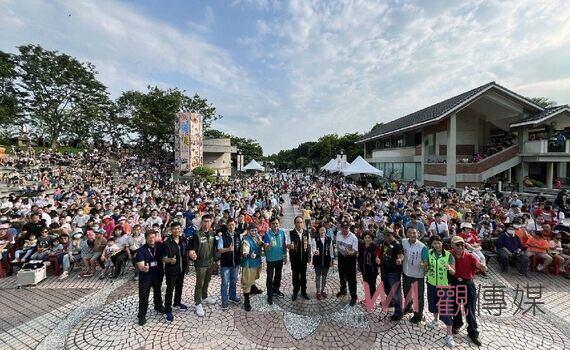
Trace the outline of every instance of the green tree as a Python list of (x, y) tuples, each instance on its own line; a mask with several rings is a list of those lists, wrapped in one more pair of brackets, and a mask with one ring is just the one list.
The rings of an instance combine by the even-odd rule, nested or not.
[(20, 115), (21, 110), (19, 100), (22, 96), (18, 91), (15, 84), (17, 76), (16, 65), (17, 64), (16, 57), (10, 54), (0, 51), (0, 125), (4, 126), (13, 125), (16, 123), (17, 119)]
[(146, 92), (134, 91), (126, 91), (116, 101), (120, 118), (128, 123), (131, 132), (136, 134), (136, 139), (139, 149), (146, 151), (171, 151), (172, 148), (176, 114), (183, 110), (199, 112), (203, 115), (204, 129), (208, 130), (212, 121), (222, 117), (216, 113), (215, 107), (196, 94), (192, 97), (186, 96), (185, 92), (176, 88), (164, 90), (157, 87), (149, 86)]
[[(18, 60), (18, 74), (21, 80), (21, 84), (26, 96), (23, 101), (26, 113), (24, 119), (38, 135), (46, 136), (53, 147), (57, 146), (60, 136), (77, 134), (76, 129), (84, 128), (92, 122), (94, 117), (108, 100), (108, 94), (104, 85), (97, 80), (95, 67), (90, 63), (82, 63), (70, 56), (56, 51), (45, 50), (38, 45), (27, 45), (18, 47), (20, 53)], [(84, 137), (85, 133), (80, 136)]]
[(557, 102), (550, 99), (551, 98), (543, 97), (534, 97), (532, 98), (528, 98), (529, 100), (538, 105), (544, 108), (547, 108), (552, 107), (557, 105)]
[(215, 173), (215, 171), (211, 168), (204, 166), (198, 166), (192, 170), (192, 174), (196, 176), (207, 178), (208, 178), (214, 175)]

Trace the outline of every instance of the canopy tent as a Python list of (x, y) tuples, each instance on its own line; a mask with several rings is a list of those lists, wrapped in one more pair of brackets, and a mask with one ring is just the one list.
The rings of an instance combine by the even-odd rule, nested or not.
[(347, 162), (345, 158), (337, 158), (324, 170), (326, 170), (330, 172), (340, 172), (347, 168), (347, 167), (351, 164)]
[(332, 159), (322, 167), (319, 169), (323, 170), (328, 171), (328, 168), (333, 165), (336, 160), (334, 158)]
[(252, 160), (246, 165), (242, 168), (242, 171), (253, 170), (259, 171), (263, 171), (266, 169), (254, 160)]
[(358, 156), (349, 166), (345, 168), (342, 172), (345, 176), (357, 174), (367, 174), (374, 175), (383, 176), (383, 172), (369, 164), (367, 161), (360, 156)]

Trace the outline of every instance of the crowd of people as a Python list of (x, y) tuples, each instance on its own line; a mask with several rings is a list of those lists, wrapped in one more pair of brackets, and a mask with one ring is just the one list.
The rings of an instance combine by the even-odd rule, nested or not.
[[(350, 297), (349, 305), (356, 306), (358, 280), (374, 295), (379, 277), (387, 295), (395, 288), (392, 321), (399, 322), (407, 312), (414, 313), (409, 322), (419, 323), (424, 320), (424, 291), (427, 295), (428, 311), (434, 314), (434, 320), (425, 326), (435, 328), (440, 320), (447, 326), (446, 345), (454, 346), (453, 334), (457, 334), (464, 321), (458, 304), (454, 316), (439, 314), (438, 305), (448, 297), (437, 292), (442, 288), (459, 286), (467, 291), (465, 314), (468, 335), (476, 345), (480, 345), (475, 309), (476, 298), (475, 277), (486, 273), (488, 259), (495, 255), (504, 274), (514, 265), (520, 275), (529, 277), (529, 268), (535, 265), (538, 272), (549, 273), (550, 267), (563, 276), (568, 277), (570, 238), (563, 220), (568, 212), (568, 196), (563, 190), (553, 203), (540, 195), (532, 201), (524, 201), (515, 193), (505, 195), (488, 190), (443, 188), (438, 189), (394, 182), (384, 189), (356, 183), (339, 176), (274, 173), (213, 182), (195, 179), (190, 183), (173, 182), (170, 177), (171, 165), (160, 159), (146, 159), (125, 153), (119, 158), (111, 157), (112, 152), (94, 149), (77, 155), (45, 154), (26, 161), (40, 166), (44, 192), (30, 198), (11, 195), (1, 199), (0, 248), (3, 263), (11, 273), (32, 260), (47, 261), (54, 258), (64, 267), (60, 279), (70, 278), (72, 268), (80, 267), (79, 278), (117, 278), (129, 270), (139, 282), (139, 324), (145, 324), (151, 289), (155, 309), (169, 321), (174, 319), (173, 309), (188, 309), (181, 298), (185, 276), (192, 267), (195, 271), (194, 310), (199, 317), (205, 316), (204, 306), (218, 303), (209, 287), (212, 274), (217, 272), (221, 278), (220, 307), (225, 310), (231, 303), (242, 304), (246, 311), (251, 311), (250, 295), (263, 293), (259, 280), (262, 268), (266, 270), (265, 292), (267, 303), (273, 304), (275, 298), (282, 298), (281, 281), (284, 265), (290, 265), (293, 285), (292, 300), (316, 298), (319, 302), (330, 297), (327, 282), (331, 267), (337, 266), (340, 283), (336, 298)], [(289, 194), (299, 213), (288, 233), (283, 229), (292, 223), (281, 223), (285, 194)], [(419, 306), (402, 305), (403, 295), (408, 295), (414, 285), (419, 289)], [(316, 295), (308, 295), (307, 283), (315, 283)], [(314, 269), (315, 281), (307, 281), (307, 268)], [(239, 279), (244, 299), (236, 293)], [(167, 285), (164, 297), (160, 294), (163, 282)], [(13, 166), (23, 163), (14, 158)]]

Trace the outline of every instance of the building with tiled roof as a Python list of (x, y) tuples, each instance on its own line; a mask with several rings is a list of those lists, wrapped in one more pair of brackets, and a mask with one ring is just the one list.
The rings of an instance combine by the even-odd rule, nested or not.
[(364, 144), (365, 159), (384, 172), (387, 177), (404, 180), (414, 180), (425, 185), (442, 186), (456, 186), (479, 185), (486, 182), (499, 182), (522, 186), (525, 179), (531, 179), (535, 184), (551, 188), (557, 179), (566, 183), (570, 155), (570, 107), (566, 105), (544, 108), (530, 100), (494, 82), (490, 82), (463, 93), (381, 125), (364, 135), (358, 142)]

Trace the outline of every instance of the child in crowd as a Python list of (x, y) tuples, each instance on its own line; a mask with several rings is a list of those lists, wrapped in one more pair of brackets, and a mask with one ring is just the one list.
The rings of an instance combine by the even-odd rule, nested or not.
[(555, 232), (552, 238), (549, 242), (549, 248), (548, 252), (552, 257), (553, 259), (557, 259), (559, 262), (559, 272), (564, 275), (567, 271), (567, 267), (570, 262), (570, 256), (564, 254), (561, 242), (561, 232)]
[[(30, 234), (28, 240), (25, 240), (22, 249), (16, 250), (15, 255), (15, 259), (11, 262), (14, 263), (22, 263), (26, 262), (27, 258), (31, 256), (35, 249), (37, 244), (37, 240), (35, 234)], [(22, 259), (20, 257), (23, 255)]]
[(105, 248), (101, 257), (101, 260), (105, 263), (104, 268), (99, 278), (103, 279), (108, 276), (112, 276), (114, 272), (114, 266), (112, 262), (111, 257), (121, 251), (121, 249), (115, 242), (115, 237), (108, 237), (107, 244)]

